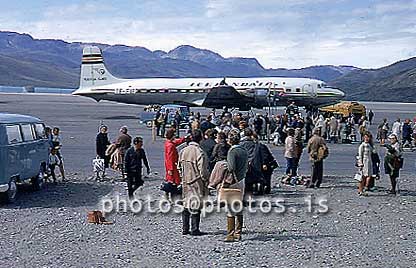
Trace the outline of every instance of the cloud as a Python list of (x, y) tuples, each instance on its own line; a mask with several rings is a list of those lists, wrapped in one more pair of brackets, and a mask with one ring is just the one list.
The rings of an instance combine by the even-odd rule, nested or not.
[(0, 29), (31, 33), (35, 38), (55, 38), (70, 41), (99, 42), (143, 46), (153, 50), (161, 49), (167, 51), (179, 45), (186, 44), (213, 50), (225, 56), (256, 57), (264, 67), (279, 67), (298, 68), (310, 65), (337, 64), (355, 65), (361, 67), (379, 67), (410, 56), (415, 56), (413, 45), (416, 41), (416, 24), (414, 20), (416, 16), (416, 0), (408, 1), (367, 1), (294, 0), (290, 1), (278, 0), (261, 1), (247, 0), (161, 1), (121, 1), (116, 5), (107, 0), (83, 2), (74, 0), (67, 4), (55, 4), (51, 6), (43, 6), (35, 15), (27, 16), (27, 10), (16, 9), (0, 14)]

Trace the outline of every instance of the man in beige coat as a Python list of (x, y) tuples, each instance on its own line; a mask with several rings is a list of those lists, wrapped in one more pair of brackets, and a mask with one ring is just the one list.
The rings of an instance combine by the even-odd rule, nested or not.
[(307, 150), (309, 154), (311, 162), (311, 166), (312, 170), (311, 180), (307, 186), (309, 188), (315, 188), (315, 187), (319, 188), (322, 182), (323, 176), (323, 162), (326, 155), (322, 154), (323, 151), (328, 150), (324, 139), (320, 135), (320, 131), (318, 128), (313, 131), (313, 137), (309, 141), (307, 146)]
[[(201, 211), (204, 199), (208, 194), (209, 173), (208, 168), (209, 161), (207, 156), (201, 148), (199, 144), (203, 137), (201, 130), (194, 130), (191, 134), (192, 141), (190, 142), (188, 146), (181, 150), (179, 156), (179, 169), (181, 173), (183, 191), (182, 195), (184, 204), (184, 211), (182, 212), (183, 228), (183, 235), (191, 234), (196, 236), (203, 235), (199, 228)], [(191, 227), (190, 224), (190, 219), (191, 221)]]

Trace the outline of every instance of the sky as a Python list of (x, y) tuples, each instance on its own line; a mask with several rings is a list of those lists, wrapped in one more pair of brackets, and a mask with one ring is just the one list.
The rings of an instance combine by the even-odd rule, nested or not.
[(122, 0), (114, 1), (102, 0), (98, 1), (92, 0), (81, 1), (77, 0), (54, 1), (42, 0), (0, 0), (0, 30), (31, 34), (35, 38), (47, 38), (60, 39), (70, 42), (77, 41), (142, 46), (152, 50), (161, 50), (168, 51), (180, 45), (189, 45), (214, 51), (225, 57), (256, 57), (265, 68), (299, 68), (315, 65), (351, 65), (363, 68), (376, 68), (388, 65), (397, 61), (416, 56), (416, 0), (256, 0)]

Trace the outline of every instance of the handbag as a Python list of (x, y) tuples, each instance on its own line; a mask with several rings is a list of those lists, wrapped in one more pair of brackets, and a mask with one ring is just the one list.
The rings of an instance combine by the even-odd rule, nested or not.
[(92, 160), (93, 170), (95, 172), (103, 172), (105, 169), (104, 159), (102, 159), (98, 157)]
[(403, 157), (394, 157), (393, 166), (393, 168), (398, 170), (403, 168), (404, 161)]
[(223, 203), (227, 205), (229, 204), (233, 204), (235, 202), (242, 202), (243, 200), (243, 193), (242, 189), (238, 188), (232, 188), (224, 187), (224, 182), (223, 182), (218, 192), (218, 203)]
[(273, 170), (279, 167), (279, 166), (278, 162), (274, 159), (269, 165), (272, 170)]
[(101, 224), (112, 224), (112, 222), (106, 220), (103, 215), (101, 211), (95, 210), (93, 211), (89, 211), (87, 215), (87, 217), (88, 223)]
[(361, 182), (363, 177), (361, 173), (356, 173), (353, 179), (359, 182)]
[(174, 194), (174, 195), (178, 195), (182, 194), (182, 186), (180, 185), (178, 186), (170, 182), (165, 181), (161, 183), (160, 190), (165, 191), (163, 192)]

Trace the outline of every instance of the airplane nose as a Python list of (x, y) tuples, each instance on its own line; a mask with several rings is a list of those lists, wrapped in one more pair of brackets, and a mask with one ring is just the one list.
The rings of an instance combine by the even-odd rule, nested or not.
[(345, 93), (342, 91), (337, 89), (337, 92), (340, 97), (343, 98), (345, 97)]

